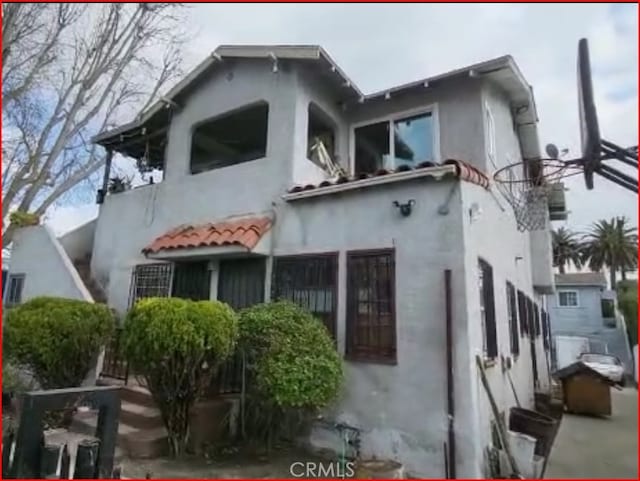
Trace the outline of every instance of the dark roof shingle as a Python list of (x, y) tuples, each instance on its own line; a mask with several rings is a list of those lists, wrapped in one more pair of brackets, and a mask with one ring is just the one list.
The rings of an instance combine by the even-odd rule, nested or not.
[(600, 272), (587, 272), (583, 273), (575, 273), (555, 274), (555, 283), (558, 285), (587, 285), (606, 286), (607, 284), (606, 278), (604, 274)]

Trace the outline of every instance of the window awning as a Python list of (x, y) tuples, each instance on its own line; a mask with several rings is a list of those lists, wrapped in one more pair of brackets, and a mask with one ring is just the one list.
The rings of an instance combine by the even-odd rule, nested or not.
[(236, 217), (223, 220), (219, 222), (196, 225), (186, 224), (177, 227), (156, 238), (153, 242), (141, 250), (147, 257), (163, 253), (168, 253), (180, 250), (187, 250), (195, 252), (204, 248), (234, 247), (246, 252), (252, 251), (261, 239), (269, 230), (272, 224), (271, 217)]

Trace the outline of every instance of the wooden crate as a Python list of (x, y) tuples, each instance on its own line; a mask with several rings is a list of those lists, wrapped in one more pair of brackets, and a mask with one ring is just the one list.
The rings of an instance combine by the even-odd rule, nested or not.
[(577, 414), (602, 415), (611, 415), (611, 401), (610, 386), (595, 377), (587, 375), (574, 375), (563, 380), (563, 387), (564, 401), (568, 411)]

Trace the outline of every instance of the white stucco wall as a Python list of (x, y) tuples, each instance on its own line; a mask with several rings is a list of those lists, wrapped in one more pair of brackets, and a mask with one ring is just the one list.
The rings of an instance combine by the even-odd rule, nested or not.
[(91, 255), (93, 248), (94, 238), (97, 219), (94, 219), (70, 231), (58, 238), (59, 242), (63, 247), (70, 259), (75, 260), (85, 259)]
[(22, 297), (23, 301), (39, 296), (55, 296), (94, 302), (63, 248), (47, 226), (33, 226), (18, 229), (15, 234), (11, 255), (11, 261), (10, 274), (25, 274)]

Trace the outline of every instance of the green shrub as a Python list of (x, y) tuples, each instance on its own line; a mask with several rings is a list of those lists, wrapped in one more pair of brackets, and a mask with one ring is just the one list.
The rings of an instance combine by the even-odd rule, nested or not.
[(638, 295), (637, 290), (628, 289), (628, 290), (618, 291), (618, 300), (619, 308), (623, 315), (625, 320), (628, 335), (631, 345), (636, 345), (638, 342)]
[(187, 446), (189, 435), (189, 415), (192, 407), (208, 385), (214, 367), (233, 353), (238, 335), (238, 317), (228, 305), (215, 301), (194, 301), (176, 298), (148, 298), (139, 301), (127, 316), (123, 336), (123, 348), (133, 372), (143, 377), (162, 415), (169, 437), (171, 454), (175, 456), (182, 454)]
[(27, 367), (31, 370), (37, 382), (44, 389), (51, 389), (79, 386), (93, 366), (100, 349), (106, 344), (114, 329), (114, 319), (110, 310), (104, 305), (69, 299), (50, 297), (38, 297), (7, 311), (4, 326), (4, 345), (7, 358)]
[(10, 223), (18, 227), (34, 226), (40, 224), (40, 216), (36, 214), (23, 211), (15, 211), (10, 214)]
[(343, 378), (342, 362), (332, 339), (323, 324), (309, 313), (291, 302), (277, 302), (252, 307), (240, 312), (240, 346), (247, 358), (248, 406), (246, 424), (250, 435), (269, 444), (273, 440), (285, 434), (283, 430), (297, 424), (293, 420), (303, 421), (310, 415), (329, 404), (338, 395)]

